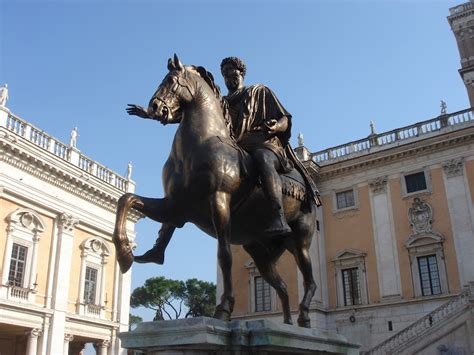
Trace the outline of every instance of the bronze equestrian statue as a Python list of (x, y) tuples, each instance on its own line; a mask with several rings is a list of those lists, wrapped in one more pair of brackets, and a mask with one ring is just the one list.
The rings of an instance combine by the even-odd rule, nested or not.
[(223, 277), (224, 292), (214, 314), (216, 319), (230, 320), (234, 302), (231, 274), (232, 258), (230, 244), (242, 245), (253, 259), (262, 276), (276, 290), (282, 304), (284, 323), (292, 324), (287, 288), (274, 265), (286, 249), (293, 254), (304, 279), (304, 295), (299, 307), (298, 325), (310, 328), (309, 305), (316, 289), (312, 271), (309, 249), (316, 223), (316, 206), (321, 203), (304, 168), (296, 158), (288, 143), (291, 125), (291, 116), (268, 88), (260, 85), (244, 88), (245, 65), (236, 58), (226, 58), (220, 67), (230, 94), (223, 98), (211, 74), (202, 67), (183, 66), (176, 55), (168, 63), (169, 72), (151, 99), (147, 109), (132, 104), (127, 110), (129, 114), (160, 121), (163, 124), (174, 123), (178, 125), (170, 155), (163, 169), (164, 198), (154, 199), (128, 193), (119, 198), (115, 229), (113, 238), (121, 271), (126, 273), (135, 259), (125, 230), (126, 217), (130, 208), (134, 208), (150, 218), (162, 223), (158, 241), (152, 249), (140, 257), (135, 257), (138, 262), (163, 262), (164, 250), (176, 228), (190, 222), (218, 240), (218, 258)]

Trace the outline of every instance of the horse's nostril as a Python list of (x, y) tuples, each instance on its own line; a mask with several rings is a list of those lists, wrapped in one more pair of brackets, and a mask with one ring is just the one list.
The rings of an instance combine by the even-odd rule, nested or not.
[(156, 103), (155, 102), (152, 106), (154, 112), (156, 112), (158, 109), (158, 104)]

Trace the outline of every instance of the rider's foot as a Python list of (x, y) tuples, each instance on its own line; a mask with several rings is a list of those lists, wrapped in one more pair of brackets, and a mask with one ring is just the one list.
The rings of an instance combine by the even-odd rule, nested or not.
[(286, 235), (291, 233), (292, 231), (288, 224), (284, 215), (284, 214), (281, 209), (277, 210), (276, 210), (272, 217), (273, 217), (271, 223), (263, 232), (266, 237), (270, 237), (278, 235)]
[(142, 255), (134, 257), (134, 261), (138, 263), (156, 263), (162, 265), (164, 262), (164, 250), (161, 248), (156, 244), (155, 244), (152, 249), (149, 250)]

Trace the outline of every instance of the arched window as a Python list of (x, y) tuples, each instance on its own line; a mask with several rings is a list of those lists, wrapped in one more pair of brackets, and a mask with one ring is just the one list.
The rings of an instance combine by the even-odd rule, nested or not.
[(80, 247), (82, 251), (81, 256), (81, 269), (80, 284), (77, 305), (79, 314), (89, 316), (103, 318), (105, 308), (108, 301), (106, 297), (105, 288), (106, 275), (105, 268), (108, 258), (111, 254), (111, 249), (107, 242), (102, 238), (98, 237), (93, 237), (84, 241)]
[(41, 218), (35, 211), (25, 208), (19, 208), (6, 217), (8, 223), (5, 253), (3, 264), (2, 282), (1, 285), (2, 289), (6, 289), (6, 298), (13, 299), (19, 301), (33, 301), (32, 297), (36, 293), (37, 287), (37, 268), (38, 244), (45, 229), (45, 225)]

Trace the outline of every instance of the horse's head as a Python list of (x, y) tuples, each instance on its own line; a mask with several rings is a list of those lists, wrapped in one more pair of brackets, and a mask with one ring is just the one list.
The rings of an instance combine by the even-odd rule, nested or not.
[(172, 122), (180, 122), (182, 115), (183, 105), (190, 102), (193, 98), (193, 91), (190, 78), (191, 75), (180, 61), (176, 54), (175, 54), (173, 59), (168, 59), (168, 67), (169, 73), (167, 74), (149, 102), (148, 113), (150, 118), (158, 120), (164, 124)]

